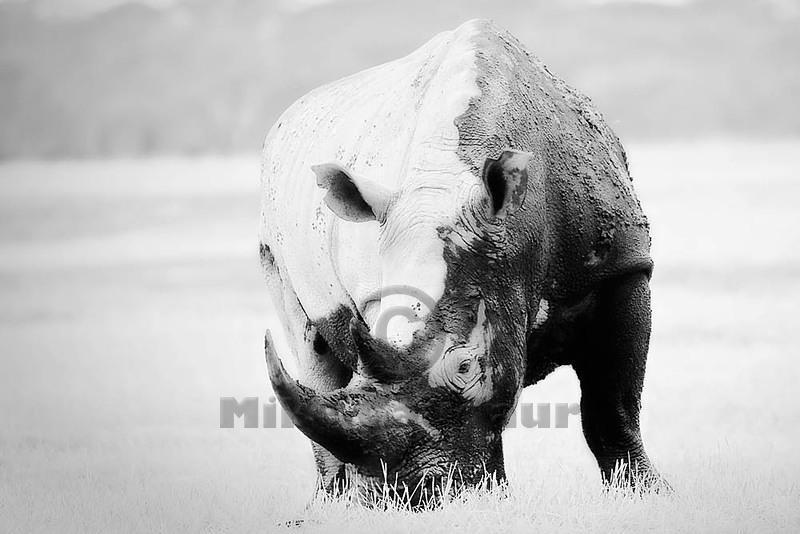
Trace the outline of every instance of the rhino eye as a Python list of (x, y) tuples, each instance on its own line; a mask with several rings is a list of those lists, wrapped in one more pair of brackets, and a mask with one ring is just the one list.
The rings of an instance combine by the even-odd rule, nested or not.
[(471, 361), (469, 360), (465, 360), (460, 363), (458, 370), (458, 373), (463, 374), (469, 372), (469, 371), (471, 367)]

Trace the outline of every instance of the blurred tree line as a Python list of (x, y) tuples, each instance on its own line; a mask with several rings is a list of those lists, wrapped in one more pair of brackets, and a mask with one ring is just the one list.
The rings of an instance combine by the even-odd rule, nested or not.
[(591, 97), (622, 138), (664, 139), (716, 136), (779, 137), (800, 135), (800, 11), (796, 0), (703, 0), (673, 5), (633, 2), (470, 0), (340, 0), (302, 7), (285, 1), (229, 0), (188, 0), (157, 8), (132, 2), (81, 17), (42, 15), (35, 1), (0, 3), (0, 158), (52, 158), (145, 155), (157, 153), (204, 153), (257, 152), (268, 128), (292, 101), (320, 84), (409, 53), (438, 32), (452, 28), (472, 17), (491, 18), (517, 36), (557, 74)]

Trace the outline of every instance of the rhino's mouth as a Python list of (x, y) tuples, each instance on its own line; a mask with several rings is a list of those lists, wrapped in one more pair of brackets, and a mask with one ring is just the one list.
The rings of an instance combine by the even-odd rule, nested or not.
[(351, 332), (358, 348), (360, 377), (344, 387), (332, 391), (318, 392), (296, 381), (287, 373), (274, 348), (269, 331), (265, 337), (265, 356), (274, 393), (298, 429), (341, 461), (354, 466), (363, 479), (358, 483), (364, 491), (380, 487), (381, 491), (408, 498), (417, 503), (433, 499), (445, 489), (449, 491), (478, 484), (485, 478), (502, 472), (502, 446), (494, 431), (473, 412), (474, 406), (458, 393), (443, 387), (431, 388), (428, 377), (430, 360), (420, 355), (435, 349), (435, 339), (419, 338), (429, 351), (399, 350), (382, 340), (371, 336), (363, 324), (354, 319), (351, 324)]
[(415, 510), (434, 508), (442, 504), (443, 500), (455, 498), (467, 491), (474, 490), (492, 490), (498, 488), (505, 489), (506, 480), (502, 470), (489, 472), (484, 464), (468, 469), (463, 469), (455, 463), (449, 463), (437, 455), (413, 458), (414, 468), (409, 470), (403, 469), (393, 472), (387, 469), (377, 476), (366, 475), (357, 466), (349, 465), (342, 471), (343, 480), (336, 495), (354, 498), (361, 504), (371, 507), (384, 508), (388, 506), (409, 508)]

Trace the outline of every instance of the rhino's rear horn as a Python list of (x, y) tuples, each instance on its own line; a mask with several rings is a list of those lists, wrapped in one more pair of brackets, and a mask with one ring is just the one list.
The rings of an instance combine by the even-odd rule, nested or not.
[(363, 373), (384, 383), (389, 383), (401, 381), (425, 370), (428, 366), (428, 361), (414, 350), (399, 350), (385, 340), (371, 335), (367, 326), (355, 317), (350, 320), (350, 331), (358, 353)]

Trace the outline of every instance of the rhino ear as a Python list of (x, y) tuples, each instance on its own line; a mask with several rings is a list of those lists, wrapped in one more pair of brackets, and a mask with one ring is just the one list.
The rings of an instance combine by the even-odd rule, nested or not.
[(374, 220), (383, 221), (390, 202), (393, 196), (389, 190), (379, 184), (356, 175), (336, 162), (311, 166), (317, 178), (317, 185), (328, 191), (323, 201), (336, 215), (345, 220), (355, 222), (362, 222)]
[(511, 150), (504, 150), (498, 159), (487, 158), (484, 165), (483, 174), (483, 182), (490, 201), (491, 216), (502, 218), (515, 211), (523, 204), (527, 190), (528, 172), (528, 165), (532, 158), (530, 153)]

